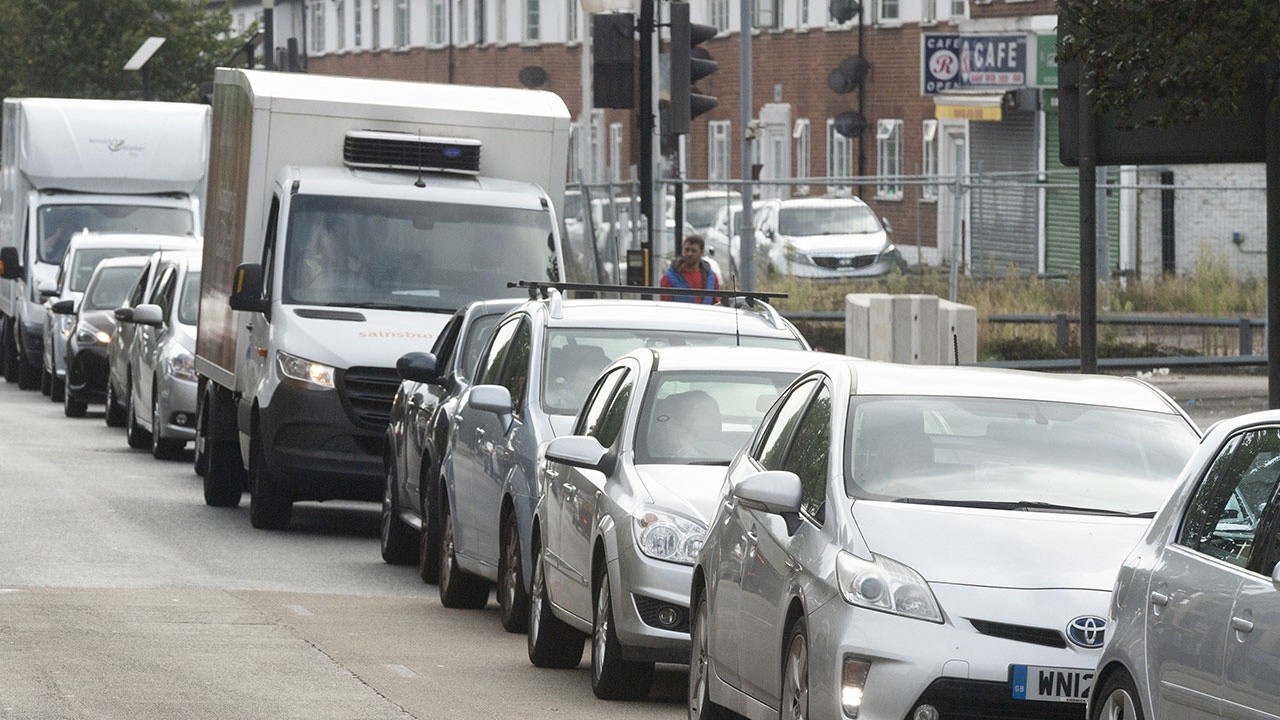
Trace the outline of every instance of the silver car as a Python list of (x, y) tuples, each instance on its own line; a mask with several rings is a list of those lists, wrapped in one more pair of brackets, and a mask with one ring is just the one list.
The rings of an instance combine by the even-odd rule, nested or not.
[(886, 220), (878, 218), (868, 205), (856, 197), (791, 198), (777, 203), (775, 223), (764, 230), (765, 241), (760, 250), (767, 254), (768, 265), (775, 271), (801, 278), (847, 278), (885, 275), (896, 269), (905, 269), (906, 264), (890, 235), (891, 229)]
[(531, 562), (530, 527), (538, 495), (534, 466), (539, 444), (570, 431), (582, 403), (599, 374), (612, 361), (635, 348), (679, 345), (808, 348), (799, 331), (764, 302), (745, 308), (636, 300), (563, 300), (558, 290), (550, 290), (546, 299), (531, 300), (509, 312), (495, 330), (477, 366), (473, 384), (462, 397), (451, 428), (440, 480), (440, 598), (447, 607), (483, 607), (487, 602), (491, 583), (497, 581), (503, 626), (510, 631), (522, 631), (526, 625)]
[(939, 720), (950, 717), (1081, 718), (1103, 641), (1112, 583), (1126, 553), (1141, 536), (1200, 440), (1196, 427), (1166, 394), (1134, 378), (1067, 376), (965, 367), (899, 365), (843, 358), (819, 363), (790, 387), (769, 410), (747, 447), (733, 460), (693, 575), (689, 712), (694, 719), (712, 716), (725, 707), (752, 718), (849, 718)]
[(665, 348), (635, 350), (607, 367), (588, 396), (571, 434), (542, 445), (537, 466), (540, 497), (532, 530), (534, 565), (527, 652), (532, 663), (546, 667), (575, 666), (581, 658), (584, 634), (591, 635), (592, 688), (603, 699), (636, 699), (648, 696), (655, 662), (686, 663), (689, 657), (688, 600), (693, 563), (716, 506), (726, 466), (757, 425), (762, 414), (783, 389), (822, 355), (804, 351), (751, 348)]
[(1089, 701), (1089, 718), (1280, 718), (1280, 505), (1276, 500), (1280, 484), (1280, 411), (1265, 411), (1215, 423), (1182, 473), (1180, 484), (1119, 570), (1109, 614), (1112, 624)]
[(156, 459), (175, 459), (181, 456), (186, 443), (195, 439), (195, 423), (197, 404), (197, 378), (194, 365), (196, 326), (200, 296), (201, 254), (197, 252), (166, 253), (164, 262), (158, 267), (155, 289), (149, 302), (134, 307), (128, 320), (120, 320), (135, 325), (135, 332), (128, 351), (128, 367), (126, 373), (126, 438), (130, 448), (149, 449)]

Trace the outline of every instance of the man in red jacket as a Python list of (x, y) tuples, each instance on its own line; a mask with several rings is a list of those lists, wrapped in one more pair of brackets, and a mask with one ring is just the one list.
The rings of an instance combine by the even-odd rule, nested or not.
[[(660, 280), (661, 287), (718, 290), (720, 286), (718, 278), (708, 262), (704, 260), (705, 242), (700, 235), (690, 235), (684, 239), (681, 256), (673, 261)], [(668, 301), (687, 302), (706, 304), (714, 304), (716, 298), (710, 297), (684, 296), (662, 296), (662, 300)]]

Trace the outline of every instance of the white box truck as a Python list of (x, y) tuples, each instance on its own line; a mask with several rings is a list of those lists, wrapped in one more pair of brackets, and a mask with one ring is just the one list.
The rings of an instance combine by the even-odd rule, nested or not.
[(0, 355), (5, 379), (29, 390), (41, 386), (44, 307), (40, 291), (53, 289), (64, 249), (72, 234), (81, 230), (199, 236), (203, 193), (209, 154), (210, 108), (199, 104), (53, 98), (6, 98), (3, 103), (3, 127), (0, 136)]
[(287, 527), (295, 500), (380, 500), (384, 485), (383, 444), (392, 401), (399, 384), (395, 361), (408, 351), (428, 349), (453, 311), (473, 300), (519, 295), (507, 282), (530, 278), (563, 278), (557, 209), (562, 201), (569, 143), (569, 113), (559, 96), (543, 91), (290, 74), (219, 68), (215, 75), (212, 143), (196, 365), (201, 384), (197, 419), (196, 470), (203, 473), (206, 503), (234, 507), (247, 483), (253, 527)]

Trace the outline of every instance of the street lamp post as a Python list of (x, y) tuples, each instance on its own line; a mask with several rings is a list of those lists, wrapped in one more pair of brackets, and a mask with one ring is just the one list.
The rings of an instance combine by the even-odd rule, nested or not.
[(126, 71), (141, 71), (143, 86), (143, 100), (150, 100), (148, 71), (146, 65), (154, 54), (165, 42), (165, 38), (152, 36), (147, 38), (139, 47), (122, 68)]

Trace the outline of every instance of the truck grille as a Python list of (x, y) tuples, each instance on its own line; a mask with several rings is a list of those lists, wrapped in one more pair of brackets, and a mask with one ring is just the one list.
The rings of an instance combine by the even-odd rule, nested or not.
[(344, 142), (344, 161), (347, 166), (380, 169), (418, 170), (432, 172), (451, 172), (475, 175), (479, 173), (481, 142), (472, 139), (456, 138), (424, 137), (408, 133), (377, 131), (352, 131), (347, 133)]
[(352, 421), (359, 427), (380, 432), (384, 430), (389, 422), (392, 404), (401, 380), (394, 368), (354, 367), (338, 373), (337, 383), (343, 405)]

